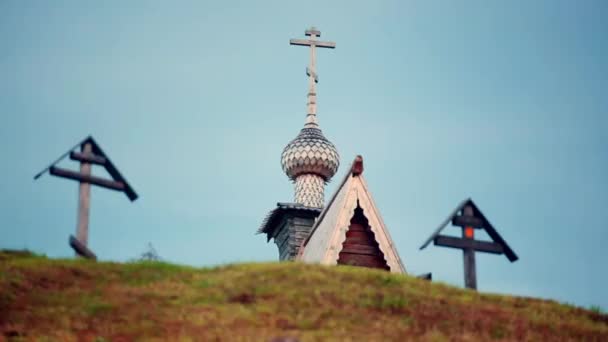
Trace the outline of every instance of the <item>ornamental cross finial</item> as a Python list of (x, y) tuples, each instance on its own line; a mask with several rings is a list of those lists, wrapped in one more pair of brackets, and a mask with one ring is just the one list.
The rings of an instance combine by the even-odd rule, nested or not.
[(305, 127), (317, 127), (318, 125), (316, 115), (316, 83), (318, 83), (318, 75), (316, 71), (316, 56), (315, 49), (316, 47), (325, 48), (335, 48), (335, 42), (325, 42), (314, 39), (321, 36), (321, 32), (314, 27), (312, 27), (305, 31), (305, 35), (310, 37), (310, 39), (290, 39), (290, 44), (293, 45), (310, 46), (310, 64), (306, 69), (306, 73), (309, 78), (309, 91), (307, 96), (308, 100), (307, 107), (307, 115)]

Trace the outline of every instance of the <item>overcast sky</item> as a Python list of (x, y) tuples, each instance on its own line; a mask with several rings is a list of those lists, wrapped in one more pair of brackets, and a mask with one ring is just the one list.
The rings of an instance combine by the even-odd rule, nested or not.
[[(608, 4), (604, 1), (270, 1), (5, 1), (0, 2), (0, 152), (2, 158), (0, 188), (0, 248), (25, 248), (54, 257), (72, 257), (67, 237), (75, 232), (78, 183), (46, 175), (34, 182), (32, 176), (87, 135), (92, 134), (141, 197), (132, 204), (124, 194), (94, 187), (91, 201), (90, 248), (103, 260), (125, 261), (140, 255), (150, 241), (166, 261), (203, 266), (233, 262), (278, 260), (277, 246), (254, 234), (267, 212), (279, 201), (292, 201), (293, 187), (280, 168), (280, 151), (301, 129), (305, 119), (307, 49), (288, 45), (289, 38), (303, 38), (305, 28), (315, 24), (322, 32), (322, 39), (337, 42), (337, 49), (318, 51), (318, 110), (321, 129), (340, 151), (342, 164), (335, 179), (340, 179), (356, 154), (364, 155), (366, 179), (404, 262), (411, 274), (432, 272), (435, 280), (463, 286), (461, 251), (431, 246), (421, 252), (417, 249), (462, 199), (471, 196), (521, 259), (512, 264), (503, 256), (477, 254), (478, 284), (481, 291), (550, 298), (583, 306), (598, 305), (608, 309), (608, 95)], [(65, 160), (61, 166), (77, 170), (77, 163)], [(339, 181), (333, 181), (326, 190), (328, 198)], [(94, 168), (94, 174), (105, 176), (103, 169)]]

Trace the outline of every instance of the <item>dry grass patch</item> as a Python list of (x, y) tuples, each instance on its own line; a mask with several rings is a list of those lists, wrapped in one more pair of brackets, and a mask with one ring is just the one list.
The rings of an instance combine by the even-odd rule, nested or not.
[(544, 300), (484, 294), (386, 272), (352, 267), (328, 267), (293, 263), (243, 264), (201, 269), (156, 262), (132, 263), (96, 263), (83, 260), (53, 260), (31, 254), (0, 252), (0, 340), (128, 341), (140, 338), (151, 340), (251, 340), (268, 341), (278, 337), (292, 337), (302, 341), (329, 340), (402, 340), (415, 339), (432, 341), (463, 340), (608, 340), (608, 316), (597, 310), (592, 311)]

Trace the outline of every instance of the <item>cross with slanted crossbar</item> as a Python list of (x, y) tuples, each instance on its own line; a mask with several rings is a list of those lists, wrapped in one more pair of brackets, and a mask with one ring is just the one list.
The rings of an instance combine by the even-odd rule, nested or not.
[(306, 127), (317, 127), (318, 125), (316, 115), (316, 83), (318, 83), (318, 75), (316, 71), (316, 54), (315, 47), (328, 48), (335, 48), (336, 44), (335, 42), (325, 42), (314, 39), (321, 36), (321, 32), (314, 27), (312, 27), (305, 31), (305, 35), (310, 37), (310, 39), (290, 39), (290, 44), (293, 45), (310, 46), (310, 64), (306, 69), (306, 73), (309, 78), (309, 90), (308, 95)]

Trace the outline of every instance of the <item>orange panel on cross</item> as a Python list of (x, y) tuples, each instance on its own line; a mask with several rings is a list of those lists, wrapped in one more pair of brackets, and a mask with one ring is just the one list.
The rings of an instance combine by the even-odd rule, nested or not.
[(470, 239), (474, 238), (474, 229), (471, 227), (465, 227), (465, 237)]

